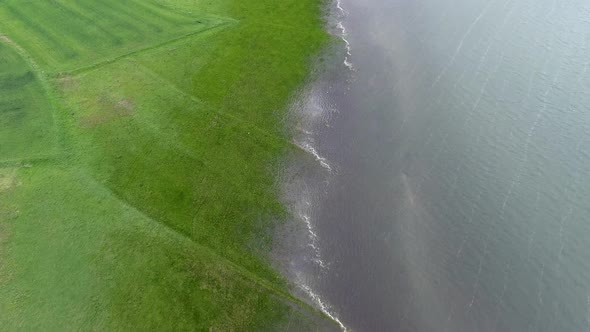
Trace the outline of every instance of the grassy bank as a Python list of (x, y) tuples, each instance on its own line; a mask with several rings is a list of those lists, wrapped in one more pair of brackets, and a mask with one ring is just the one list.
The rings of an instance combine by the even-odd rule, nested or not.
[(256, 330), (286, 327), (309, 329), (324, 318), (289, 294), (285, 281), (270, 267), (263, 254), (269, 248), (271, 223), (283, 214), (272, 174), (274, 164), (291, 145), (283, 135), (282, 120), (289, 96), (305, 79), (311, 59), (327, 38), (323, 31), (318, 0), (273, 2), (264, 0), (243, 1), (227, 0), (211, 3), (183, 0), (27, 1), (9, 0), (0, 2), (0, 324), (5, 330), (88, 330)]

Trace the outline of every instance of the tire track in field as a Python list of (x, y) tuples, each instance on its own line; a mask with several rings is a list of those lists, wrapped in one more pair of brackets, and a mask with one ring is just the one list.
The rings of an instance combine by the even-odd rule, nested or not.
[(195, 31), (176, 37), (167, 40), (160, 43), (135, 50), (109, 59), (103, 60), (93, 64), (63, 72), (67, 74), (76, 75), (92, 71), (100, 68), (106, 65), (111, 64), (123, 59), (149, 51), (186, 39), (190, 38), (196, 35), (212, 31), (216, 29), (220, 29), (233, 24), (235, 24), (239, 21), (229, 18), (224, 18), (222, 22), (213, 25), (204, 29)]

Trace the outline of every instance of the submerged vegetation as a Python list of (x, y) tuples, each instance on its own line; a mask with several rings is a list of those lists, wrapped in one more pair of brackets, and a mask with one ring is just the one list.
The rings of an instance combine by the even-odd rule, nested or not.
[(282, 121), (289, 95), (305, 80), (310, 60), (325, 41), (318, 0), (287, 0), (278, 4), (271, 0), (201, 2), (189, 0), (76, 0), (30, 1), (8, 0), (0, 2), (0, 324), (3, 330), (105, 330), (253, 330), (278, 328), (284, 324), (304, 329), (324, 318), (290, 294), (287, 283), (271, 268), (263, 254), (269, 247), (269, 226), (283, 214), (272, 175), (272, 165), (291, 145), (283, 134)]

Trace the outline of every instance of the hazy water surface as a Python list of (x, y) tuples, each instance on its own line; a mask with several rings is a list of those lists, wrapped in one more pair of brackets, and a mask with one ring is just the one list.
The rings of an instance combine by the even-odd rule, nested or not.
[(590, 68), (590, 1), (576, 0), (345, 0), (334, 11), (333, 32), (343, 34), (350, 44), (350, 55), (341, 54), (338, 63), (321, 75), (296, 107), (301, 114), (296, 142), (309, 152), (315, 169), (302, 165), (289, 186), (289, 200), (309, 233), (307, 247), (291, 264), (303, 289), (352, 331), (590, 331)]

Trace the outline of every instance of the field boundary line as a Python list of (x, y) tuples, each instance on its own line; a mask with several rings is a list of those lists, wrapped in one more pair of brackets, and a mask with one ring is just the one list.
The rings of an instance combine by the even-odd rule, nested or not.
[(39, 164), (58, 164), (60, 155), (48, 155), (46, 156), (40, 156), (25, 158), (0, 160), (0, 169), (4, 168), (19, 167), (32, 167)]
[(183, 233), (173, 228), (166, 224), (151, 217), (135, 207), (117, 194), (107, 186), (101, 183), (88, 173), (81, 171), (81, 175), (112, 195), (112, 197), (125, 207), (132, 210), (137, 213), (148, 221), (153, 223), (164, 229), (167, 232), (185, 242), (189, 243), (198, 249), (202, 250), (202, 253), (211, 257), (233, 270), (239, 275), (256, 285), (258, 285), (277, 296), (283, 299), (299, 306), (328, 319), (324, 314), (313, 306), (298, 298), (272, 285), (271, 282), (259, 276), (240, 265), (219, 254), (211, 248), (202, 244)]
[(222, 28), (237, 22), (233, 19), (226, 18), (224, 22), (218, 23), (204, 29), (195, 31), (176, 37), (167, 40), (160, 43), (142, 48), (108, 59), (106, 59), (90, 65), (70, 70), (69, 71), (57, 72), (54, 74), (64, 74), (77, 75), (91, 71), (116, 62), (122, 59), (135, 55), (162, 47), (194, 36), (200, 34), (215, 30), (215, 29)]

